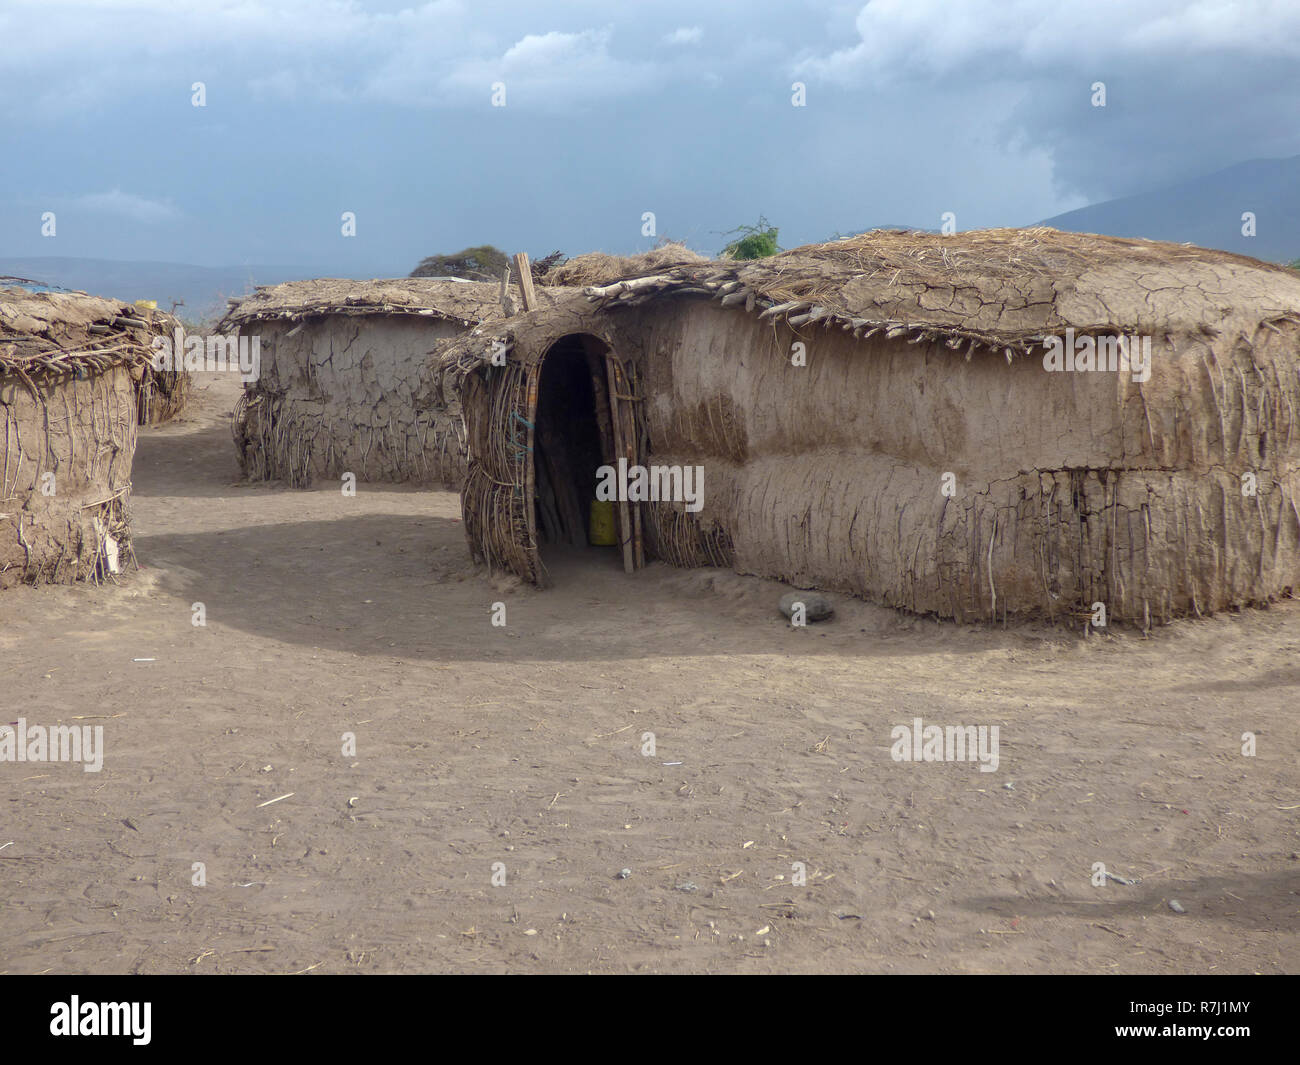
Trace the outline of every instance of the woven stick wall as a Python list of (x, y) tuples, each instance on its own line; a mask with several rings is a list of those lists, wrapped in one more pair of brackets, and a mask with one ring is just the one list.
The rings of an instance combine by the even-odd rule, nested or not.
[(137, 389), (138, 403), (138, 424), (143, 425), (156, 425), (166, 423), (178, 415), (189, 402), (193, 383), (192, 374), (183, 370), (156, 370), (151, 366), (144, 366)]
[(532, 437), (530, 390), (535, 401), (538, 366), (511, 362), (504, 366), (489, 366), (464, 378), (462, 398), (467, 436), (468, 472), (461, 496), (463, 517), (472, 555), (492, 569), (511, 571), (534, 583), (545, 583), (545, 571), (538, 556), (531, 497)]
[(81, 580), (100, 582), (134, 563), (129, 520), (130, 471), (137, 435), (137, 399), (128, 367), (120, 365), (78, 376), (35, 376), (32, 392), (10, 377), (0, 376), (0, 588), (15, 583), (66, 583)]

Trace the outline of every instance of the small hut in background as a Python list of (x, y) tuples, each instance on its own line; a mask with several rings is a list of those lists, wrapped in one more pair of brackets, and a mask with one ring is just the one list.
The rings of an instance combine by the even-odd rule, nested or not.
[(260, 376), (247, 384), (236, 408), (233, 430), (243, 473), (249, 480), (281, 480), (302, 487), (316, 477), (337, 478), (350, 471), (361, 481), (411, 482), (459, 487), (464, 474), (462, 425), (456, 400), (434, 389), (431, 353), (438, 342), (503, 313), (498, 284), (444, 279), (417, 278), (369, 281), (325, 280), (299, 281), (263, 288), (234, 304), (217, 329), (260, 340)]
[[(466, 534), (476, 558), (540, 584), (547, 579), (540, 548), (567, 531), (539, 505), (542, 483), (573, 496), (565, 510), (581, 513), (591, 495), (596, 464), (701, 466), (705, 475), (704, 505), (697, 513), (672, 500), (621, 503), (615, 509), (626, 567), (653, 556), (678, 565), (710, 564), (859, 596), (921, 614), (968, 620), (1089, 615), (1102, 602), (1108, 617), (1147, 625), (1292, 594), (1300, 578), (1300, 275), (1243, 256), (1179, 245), (1037, 229), (934, 234), (879, 231), (754, 261), (687, 264), (593, 284), (545, 308), (478, 327), (446, 346), (440, 360), (448, 388), (460, 397), (467, 429), (468, 475), (462, 497)], [(1054, 353), (1065, 343), (1112, 355), (1110, 369), (1052, 369)], [(1120, 337), (1126, 352), (1151, 352), (1147, 370), (1112, 364)]]
[(0, 588), (19, 583), (67, 583), (84, 579), (102, 581), (133, 561), (127, 506), (140, 412), (139, 383), (152, 357), (151, 341), (170, 319), (123, 303), (76, 293), (34, 292), (13, 288), (0, 290), (0, 420), (4, 421), (0, 450)]
[(138, 423), (143, 426), (160, 425), (172, 420), (185, 408), (189, 401), (193, 382), (192, 374), (183, 369), (159, 369), (150, 363), (140, 368), (137, 389)]

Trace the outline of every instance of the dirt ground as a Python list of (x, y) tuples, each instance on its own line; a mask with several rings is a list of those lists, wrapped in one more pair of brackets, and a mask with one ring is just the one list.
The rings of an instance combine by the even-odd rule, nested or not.
[[(455, 494), (362, 484), (352, 499), (330, 483), (303, 490), (240, 484), (227, 422), (238, 380), (205, 374), (191, 411), (174, 425), (142, 432), (134, 476), (135, 546), (143, 568), (113, 587), (19, 588), (0, 595), (0, 698), (5, 723), (103, 725), (105, 765), (97, 775), (72, 764), (0, 762), (0, 970), (7, 973), (560, 971), (1276, 973), (1300, 968), (1300, 603), (1175, 625), (1146, 640), (1133, 631), (1100, 638), (1046, 626), (979, 629), (915, 618), (838, 597), (835, 620), (795, 630), (776, 612), (780, 584), (713, 570), (679, 571), (656, 564), (628, 577), (608, 550), (551, 558), (556, 587), (542, 592), (488, 577), (469, 561)], [(891, 729), (919, 717), (927, 724), (999, 725), (1001, 765), (894, 762)], [(1128, 882), (1091, 883), (1097, 862)], [(1256, 734), (1257, 754), (1242, 756), (1242, 733)], [(505, 603), (507, 625), (492, 626), (493, 603)], [(205, 606), (206, 626), (192, 625), (193, 603)]]

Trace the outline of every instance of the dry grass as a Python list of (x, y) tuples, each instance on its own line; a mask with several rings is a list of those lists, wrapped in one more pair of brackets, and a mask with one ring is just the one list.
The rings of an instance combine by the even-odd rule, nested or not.
[(359, 315), (417, 315), (454, 321), (467, 326), (502, 316), (498, 283), (464, 282), (418, 278), (386, 280), (317, 279), (291, 282), (260, 288), (247, 297), (232, 301), (231, 309), (218, 325), (218, 330), (234, 329), (254, 321), (272, 319), (296, 319), (311, 316)]
[(636, 255), (620, 256), (594, 252), (575, 257), (547, 273), (546, 281), (549, 285), (564, 286), (602, 285), (629, 278), (644, 276), (676, 267), (697, 265), (711, 262), (708, 258), (693, 251), (682, 244), (670, 242), (650, 251)]

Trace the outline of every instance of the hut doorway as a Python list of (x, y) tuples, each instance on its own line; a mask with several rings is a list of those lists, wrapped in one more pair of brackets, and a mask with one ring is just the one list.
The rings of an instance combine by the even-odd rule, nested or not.
[[(600, 546), (601, 508), (592, 519), (600, 466), (615, 465), (621, 455), (631, 464), (636, 462), (635, 426), (622, 367), (604, 343), (589, 334), (572, 334), (556, 340), (546, 352), (540, 365), (533, 441), (535, 530), (538, 548), (549, 547), (551, 551)], [(634, 519), (640, 517), (628, 503), (612, 503), (615, 545), (608, 548), (616, 554), (621, 552), (626, 570), (638, 565), (635, 548), (640, 542)]]

